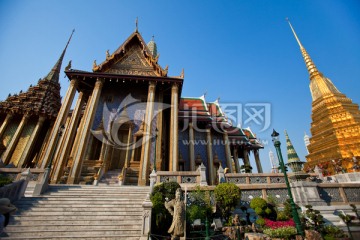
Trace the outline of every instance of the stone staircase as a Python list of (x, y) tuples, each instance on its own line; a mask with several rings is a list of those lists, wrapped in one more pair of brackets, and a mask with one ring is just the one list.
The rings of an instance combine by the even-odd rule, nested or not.
[[(329, 206), (326, 205), (322, 206), (313, 206), (313, 209), (318, 210), (319, 210), (321, 215), (323, 216), (326, 223), (330, 223), (341, 228), (345, 231), (347, 231), (347, 229), (346, 224), (342, 221), (338, 215), (340, 213), (342, 213), (353, 216), (356, 216), (355, 212), (353, 212), (351, 207), (348, 205), (335, 205)], [(352, 232), (360, 232), (360, 226), (351, 226), (350, 228)], [(357, 208), (359, 213), (360, 206), (356, 205)], [(359, 220), (353, 220), (354, 224), (356, 221), (358, 224)]]
[(149, 191), (149, 187), (109, 186), (69, 185), (50, 185), (49, 191), (43, 195), (36, 197), (25, 197), (14, 203), (18, 208), (16, 214), (12, 216), (9, 225), (5, 228), (5, 232), (0, 235), (0, 239), (126, 239), (131, 240), (140, 238), (142, 225), (142, 203), (145, 199), (146, 195)]
[(125, 185), (138, 185), (138, 178), (139, 174), (140, 162), (136, 161), (130, 163), (130, 167), (128, 168), (127, 168), (125, 180)]
[(119, 180), (118, 177), (121, 173), (121, 169), (114, 169), (116, 170), (111, 170), (106, 172), (102, 178), (100, 180), (98, 184), (99, 186), (104, 185), (117, 185), (119, 184)]

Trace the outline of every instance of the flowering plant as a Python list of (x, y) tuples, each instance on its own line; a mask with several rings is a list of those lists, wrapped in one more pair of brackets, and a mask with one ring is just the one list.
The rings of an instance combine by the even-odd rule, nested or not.
[(295, 227), (289, 226), (287, 227), (281, 227), (274, 229), (269, 228), (264, 230), (264, 233), (268, 235), (272, 238), (281, 238), (290, 239), (292, 236), (297, 234), (297, 231)]
[(269, 219), (265, 219), (265, 227), (267, 227), (271, 229), (274, 229), (288, 227), (295, 227), (295, 221), (294, 223), (293, 219), (290, 219), (286, 221), (273, 221)]

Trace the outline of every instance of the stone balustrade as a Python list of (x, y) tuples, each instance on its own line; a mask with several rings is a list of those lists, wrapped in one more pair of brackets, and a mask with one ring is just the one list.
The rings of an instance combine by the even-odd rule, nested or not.
[(25, 180), (19, 180), (10, 184), (0, 187), (0, 198), (6, 198), (10, 199), (11, 202), (13, 202), (19, 199), (22, 196), (19, 196), (23, 185), (25, 182)]
[[(21, 173), (25, 171), (27, 169), (23, 168), (0, 168), (0, 173), (3, 175), (8, 177), (14, 181), (19, 180), (21, 177)], [(30, 180), (28, 181), (33, 181), (37, 182), (40, 178), (41, 179), (44, 173), (44, 169), (40, 169), (30, 168), (31, 176)]]
[(181, 185), (200, 185), (200, 172), (198, 171), (157, 171), (156, 174), (157, 174), (157, 178), (156, 182), (158, 183), (163, 182), (176, 182), (180, 184)]

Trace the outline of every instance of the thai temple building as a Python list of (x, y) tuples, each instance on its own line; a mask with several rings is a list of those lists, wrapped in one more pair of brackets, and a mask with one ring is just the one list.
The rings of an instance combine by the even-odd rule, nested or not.
[[(309, 153), (306, 157), (307, 163), (307, 169), (312, 169), (317, 165), (321, 168), (325, 168), (330, 174), (338, 172), (336, 169), (341, 169), (342, 171), (353, 172), (353, 168), (360, 157), (360, 115), (359, 106), (353, 102), (337, 89), (333, 83), (318, 70), (307, 52), (301, 43), (290, 22), (289, 23), (292, 31), (298, 43), (308, 71), (310, 79), (310, 90), (312, 97), (312, 118), (310, 143), (306, 145)], [(305, 142), (307, 140), (305, 135)]]
[(98, 65), (94, 60), (92, 72), (72, 69), (71, 61), (64, 71), (70, 83), (61, 104), (59, 77), (63, 58), (71, 37), (55, 66), (48, 75), (26, 91), (11, 95), (0, 103), (0, 154), (2, 167), (31, 168), (44, 169), (51, 166), (51, 183), (80, 184), (92, 184), (110, 172), (115, 172), (125, 185), (148, 185), (150, 171), (195, 171), (202, 163), (206, 168), (207, 183), (212, 185), (218, 183), (217, 170), (221, 167), (231, 173), (252, 172), (249, 157), (251, 153), (254, 157), (258, 173), (263, 172), (258, 151), (263, 148), (251, 130), (233, 126), (222, 110), (218, 100), (214, 102), (207, 102), (205, 96), (189, 98), (181, 97), (184, 80), (184, 71), (178, 76), (168, 76), (168, 67), (162, 68), (158, 62), (159, 56), (154, 38), (147, 45), (137, 28), (114, 53), (106, 52), (105, 60)]

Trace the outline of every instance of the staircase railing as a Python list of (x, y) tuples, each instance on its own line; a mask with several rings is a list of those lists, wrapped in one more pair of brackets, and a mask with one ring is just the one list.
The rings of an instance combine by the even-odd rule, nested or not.
[(31, 177), (31, 173), (29, 168), (27, 170), (21, 173), (21, 175), (20, 180), (14, 182), (10, 184), (0, 187), (0, 198), (7, 198), (12, 202), (19, 200), (20, 198), (24, 196), (28, 183)]

